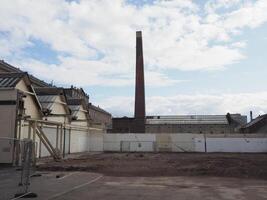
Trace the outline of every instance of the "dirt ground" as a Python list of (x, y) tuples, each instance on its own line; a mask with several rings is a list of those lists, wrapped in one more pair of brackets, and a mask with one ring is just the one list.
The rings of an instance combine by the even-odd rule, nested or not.
[(65, 159), (59, 162), (56, 162), (49, 159), (43, 159), (39, 161), (38, 170), (57, 171), (83, 171), (99, 173), (109, 176), (117, 176), (132, 177), (136, 176), (145, 177), (170, 176), (206, 176), (229, 177), (244, 178), (263, 179), (267, 180), (267, 154), (231, 154), (215, 153), (211, 154), (193, 153), (106, 153), (92, 154), (88, 153), (72, 158)]

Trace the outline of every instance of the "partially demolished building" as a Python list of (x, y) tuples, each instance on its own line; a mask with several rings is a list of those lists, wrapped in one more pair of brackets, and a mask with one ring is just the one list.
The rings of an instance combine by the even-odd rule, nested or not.
[[(82, 89), (78, 89), (73, 87), (69, 88), (58, 88), (24, 72), (0, 60), (0, 152), (0, 163), (13, 163), (18, 161), (18, 143), (16, 142), (26, 138), (31, 139), (36, 143), (35, 150), (36, 157), (52, 156), (56, 159), (59, 159), (66, 154), (71, 153), (98, 150), (94, 143), (94, 137), (96, 139), (106, 131), (106, 123), (94, 122), (89, 113), (89, 97)], [(107, 112), (101, 109), (104, 114), (111, 119), (111, 115)]]

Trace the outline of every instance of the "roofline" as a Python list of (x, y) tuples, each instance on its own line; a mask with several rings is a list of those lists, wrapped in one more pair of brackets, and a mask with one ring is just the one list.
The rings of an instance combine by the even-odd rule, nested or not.
[[(7, 64), (4, 60), (0, 60), (0, 64), (8, 69), (7, 71), (9, 72), (6, 73), (13, 73), (11, 72), (22, 73), (28, 73), (24, 71), (23, 71), (19, 68), (17, 68), (8, 63)], [(39, 85), (47, 86), (51, 87), (52, 85), (48, 83), (44, 82), (46, 81), (41, 80), (36, 77), (32, 75), (29, 75), (29, 78), (31, 82), (39, 84), (37, 83), (41, 84)], [(10, 71), (8, 71), (9, 69)]]
[(112, 116), (111, 113), (108, 112), (102, 108), (98, 106), (96, 106), (91, 103), (89, 103), (88, 106), (89, 110), (90, 108), (95, 110), (98, 111), (102, 112), (111, 116)]

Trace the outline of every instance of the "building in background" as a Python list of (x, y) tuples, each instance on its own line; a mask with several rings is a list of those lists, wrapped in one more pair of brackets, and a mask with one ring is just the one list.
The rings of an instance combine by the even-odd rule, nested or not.
[(261, 115), (254, 119), (252, 119), (252, 117), (251, 116), (251, 121), (240, 128), (240, 132), (243, 133), (267, 133), (267, 114), (263, 114), (265, 115)]
[(240, 127), (247, 123), (247, 117), (239, 114), (213, 115), (184, 115), (162, 116), (146, 116), (145, 107), (145, 102), (144, 67), (143, 54), (142, 39), (142, 35), (141, 31), (136, 31), (136, 71), (135, 94), (135, 98), (134, 117), (112, 118), (112, 129), (108, 130), (109, 133), (212, 133), (216, 134), (227, 133), (231, 133), (238, 132)]
[[(0, 163), (18, 163), (20, 159), (19, 155), (21, 146), (20, 141), (27, 138), (33, 140), (36, 145), (34, 153), (38, 157), (51, 156), (57, 160), (62, 158), (65, 154), (72, 153), (82, 152), (90, 150), (96, 151), (101, 149), (101, 145), (94, 144), (94, 141), (100, 139), (107, 128), (103, 126), (95, 125), (89, 115), (89, 96), (84, 92), (82, 88), (77, 89), (73, 87), (64, 89), (58, 88), (24, 72), (19, 69), (8, 64), (0, 60), (0, 153)], [(104, 112), (103, 108), (101, 111)]]
[(112, 128), (107, 132), (112, 133), (144, 133), (146, 129), (145, 126), (146, 121), (145, 102), (145, 92), (144, 71), (143, 49), (142, 34), (142, 32), (137, 30), (136, 35), (136, 61), (135, 94), (135, 99), (134, 116), (133, 118), (129, 117), (116, 118), (112, 118)]
[(69, 100), (78, 99), (82, 99), (84, 103), (87, 107), (88, 112), (88, 116), (91, 124), (99, 125), (101, 126), (106, 130), (110, 128), (111, 126), (112, 121), (111, 118), (112, 118), (111, 114), (106, 111), (98, 106), (94, 106), (93, 104), (89, 102), (89, 95), (86, 94), (82, 88), (76, 88), (72, 86), (73, 87), (67, 88), (65, 88), (64, 91), (67, 99)]
[[(88, 107), (87, 109), (89, 114), (90, 122), (96, 124), (101, 124), (105, 129), (109, 129), (111, 126), (112, 122), (111, 118), (112, 118), (111, 114), (106, 111), (102, 108), (94, 106), (90, 101), (89, 103), (89, 95), (85, 93), (85, 91), (81, 88), (77, 88), (73, 86), (69, 87), (71, 88), (64, 88), (65, 97), (69, 99), (83, 99), (85, 103)], [(32, 75), (28, 75), (29, 78), (33, 87), (38, 89), (42, 87), (46, 88), (50, 88), (49, 91), (51, 91), (51, 95), (53, 95), (52, 88), (57, 88), (57, 87), (44, 81), (39, 79), (36, 77)], [(23, 73), (23, 71), (22, 70), (11, 65), (2, 60), (0, 60), (0, 73)], [(57, 92), (57, 89), (53, 90)]]
[(94, 124), (98, 124), (103, 125), (106, 129), (110, 129), (112, 126), (112, 115), (108, 112), (98, 106), (96, 106), (91, 103), (89, 103), (88, 106), (89, 111), (89, 115), (91, 120)]
[(146, 119), (146, 133), (197, 133), (218, 134), (233, 133), (237, 133), (241, 126), (247, 123), (247, 117), (239, 114), (229, 114), (224, 115), (184, 115), (162, 116), (148, 116)]
[[(145, 129), (145, 133), (196, 133), (219, 134), (234, 133), (238, 133), (240, 127), (247, 123), (247, 117), (239, 114), (227, 114), (225, 115), (183, 115), (161, 116), (147, 116), (146, 119)], [(134, 118), (123, 117), (125, 118), (113, 118), (112, 130), (108, 132), (115, 133), (133, 133), (134, 128), (135, 124)]]

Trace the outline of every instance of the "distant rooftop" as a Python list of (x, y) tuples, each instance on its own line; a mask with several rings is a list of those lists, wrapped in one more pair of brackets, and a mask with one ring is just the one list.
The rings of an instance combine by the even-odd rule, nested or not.
[(106, 114), (111, 115), (111, 114), (98, 106), (96, 106), (91, 103), (88, 104), (89, 110), (91, 108), (92, 109)]
[(172, 116), (147, 116), (146, 119), (146, 124), (228, 124), (227, 116), (225, 115), (174, 115)]

